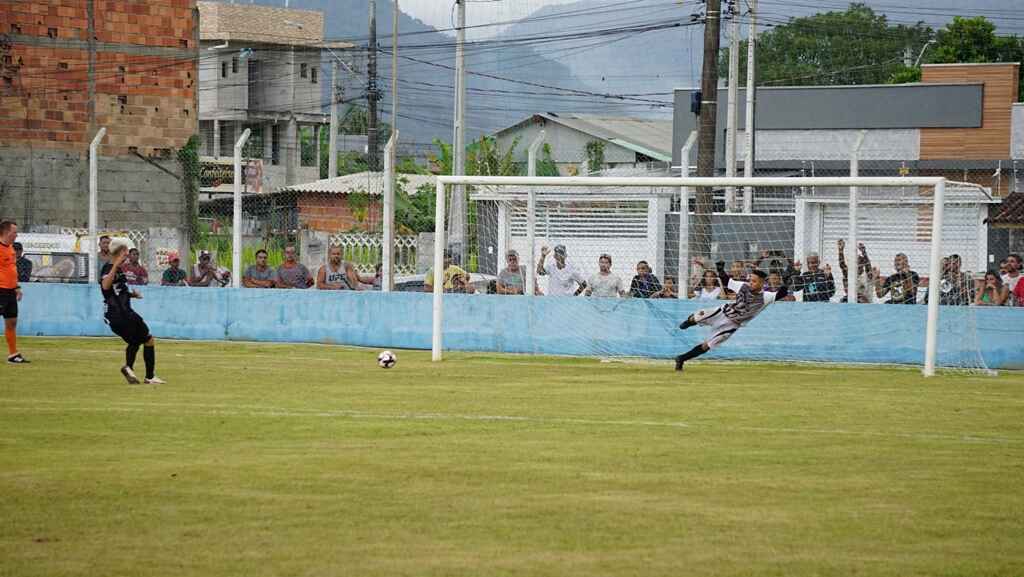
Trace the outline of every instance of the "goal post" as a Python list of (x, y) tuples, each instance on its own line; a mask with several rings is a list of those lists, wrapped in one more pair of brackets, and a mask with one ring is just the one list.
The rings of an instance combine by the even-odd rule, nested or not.
[[(629, 212), (637, 225), (643, 227), (643, 201), (658, 210), (648, 209), (646, 236), (636, 234), (619, 244), (633, 246), (634, 252), (624, 251), (628, 259), (639, 260), (648, 253), (662, 275), (674, 268), (681, 298), (691, 289), (691, 255), (699, 255), (703, 250), (693, 246), (694, 224), (687, 225), (690, 194), (699, 187), (797, 190), (796, 213), (800, 213), (801, 201), (847, 205), (846, 215), (831, 209), (817, 215), (819, 219), (848, 218), (852, 225), (842, 232), (843, 240), (871, 242), (877, 214), (890, 221), (886, 230), (911, 229), (919, 253), (914, 264), (919, 267), (927, 261), (927, 306), (923, 366), (924, 376), (935, 375), (939, 347), (940, 283), (936, 282), (943, 274), (944, 207), (947, 202), (947, 180), (943, 177), (683, 177), (642, 176), (604, 177), (458, 176), (438, 176), (436, 190), (436, 214), (432, 276), (433, 294), (432, 359), (440, 362), (444, 349), (445, 254), (449, 249), (446, 225), (450, 205), (447, 198), (451, 190), (461, 190), (480, 201), (503, 203), (502, 218), (523, 215), (519, 220), (485, 224), (484, 207), (476, 215), (480, 228), (490, 235), (503, 236), (488, 247), (488, 259), (497, 257), (500, 270), (502, 255), (518, 246), (513, 236), (546, 239), (569, 238), (596, 263), (599, 245), (615, 245), (618, 224)], [(738, 234), (720, 242), (705, 238), (702, 247), (712, 247), (705, 259), (723, 260), (730, 249), (756, 253), (758, 233), (775, 240), (761, 247), (779, 244), (781, 221), (771, 215), (733, 214), (734, 219), (748, 218), (748, 229), (742, 241)], [(847, 295), (862, 272), (857, 246), (847, 246), (844, 257), (855, 272), (849, 275), (848, 285), (840, 289), (841, 280), (835, 279), (836, 290)], [(472, 254), (470, 249), (459, 248), (460, 263), (473, 273), (484, 256), (483, 248)], [(797, 237), (787, 252), (791, 262), (803, 256), (802, 231), (781, 231)], [(896, 238), (890, 243), (879, 242), (885, 257), (899, 248)], [(588, 229), (602, 240), (592, 247), (582, 238)], [(574, 233), (555, 232), (560, 223), (569, 223)], [(824, 233), (816, 242), (821, 246), (832, 238)], [(673, 216), (665, 217), (667, 202), (674, 208)], [(601, 216), (615, 215), (618, 221), (600, 221)], [(892, 217), (886, 216), (887, 207), (895, 207)], [(594, 346), (595, 352), (602, 355), (603, 346)], [(672, 217), (676, 227), (666, 225)], [(871, 280), (871, 270), (863, 271)], [(922, 232), (928, 224), (931, 233)], [(784, 226), (799, 228), (799, 223)], [(608, 208), (598, 212), (597, 205)], [(914, 222), (900, 223), (910, 217)], [(546, 210), (543, 219), (537, 213)], [(859, 299), (847, 299), (855, 305)]]

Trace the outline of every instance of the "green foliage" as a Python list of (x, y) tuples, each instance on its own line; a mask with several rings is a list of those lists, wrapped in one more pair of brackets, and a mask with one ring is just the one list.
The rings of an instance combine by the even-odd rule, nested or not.
[(909, 67), (901, 66), (900, 68), (893, 72), (887, 82), (891, 84), (903, 84), (920, 82), (922, 73), (920, 67)]
[[(759, 85), (815, 85), (878, 84), (887, 82), (902, 68), (903, 53), (908, 49), (915, 55), (932, 36), (933, 30), (921, 22), (913, 26), (890, 25), (885, 15), (876, 13), (866, 4), (852, 3), (846, 11), (821, 13), (809, 17), (792, 18), (785, 24), (774, 27), (758, 38), (756, 76)], [(728, 66), (727, 51), (723, 49), (719, 64), (720, 75), (727, 79)], [(739, 78), (746, 79), (746, 58), (741, 56)], [(741, 41), (740, 53), (746, 55), (747, 41)]]
[(541, 154), (536, 163), (536, 175), (542, 177), (555, 177), (560, 176), (557, 166), (553, 159), (553, 152), (550, 144), (544, 143), (541, 150)]
[(593, 140), (586, 144), (585, 151), (587, 158), (588, 171), (592, 174), (600, 171), (604, 168), (605, 162), (605, 141)]
[(521, 168), (514, 160), (515, 151), (521, 139), (517, 136), (507, 150), (502, 151), (494, 137), (484, 136), (468, 147), (466, 158), (466, 173), (470, 175), (493, 176), (513, 176), (521, 174)]
[(185, 203), (185, 210), (184, 221), (188, 228), (190, 245), (195, 242), (195, 236), (199, 228), (198, 213), (198, 197), (200, 186), (200, 169), (199, 152), (200, 140), (198, 135), (192, 135), (184, 147), (178, 150), (177, 157), (182, 173), (182, 191)]

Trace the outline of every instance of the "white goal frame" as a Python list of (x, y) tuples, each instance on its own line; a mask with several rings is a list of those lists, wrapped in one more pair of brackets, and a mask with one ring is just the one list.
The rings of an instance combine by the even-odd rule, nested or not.
[[(514, 176), (437, 176), (433, 275), (432, 361), (442, 361), (443, 341), (443, 316), (444, 252), (446, 245), (446, 193), (449, 187), (478, 185), (490, 186), (561, 187), (619, 187), (678, 188), (687, 200), (691, 190), (699, 187), (846, 187), (850, 189), (850, 219), (852, 224), (856, 223), (858, 189), (862, 187), (928, 187), (933, 189), (932, 241), (930, 255), (930, 280), (941, 267), (943, 214), (947, 179), (943, 177), (728, 177), (557, 177)], [(938, 287), (940, 283), (929, 281), (925, 353), (923, 373), (926, 377), (934, 376), (937, 352), (939, 301)], [(688, 269), (688, 213), (685, 200), (680, 209), (680, 272)], [(857, 226), (850, 226), (847, 243), (850, 262), (857, 263)], [(536, 204), (536, 193), (530, 188), (528, 194), (528, 212), (532, 217)], [(849, 275), (848, 294), (856, 294), (857, 275)], [(535, 239), (535, 224), (533, 218), (528, 219), (528, 238)], [(534, 268), (535, 250), (531, 250), (529, 260), (530, 270)]]

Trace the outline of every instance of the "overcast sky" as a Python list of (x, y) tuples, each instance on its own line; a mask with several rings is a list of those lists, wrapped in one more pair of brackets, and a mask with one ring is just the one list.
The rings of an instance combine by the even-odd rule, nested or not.
[[(519, 18), (523, 17), (544, 6), (570, 3), (575, 0), (500, 0), (490, 1), (470, 0), (467, 4), (467, 21), (469, 25)], [(403, 11), (437, 28), (451, 28), (453, 0), (399, 0), (400, 6)]]

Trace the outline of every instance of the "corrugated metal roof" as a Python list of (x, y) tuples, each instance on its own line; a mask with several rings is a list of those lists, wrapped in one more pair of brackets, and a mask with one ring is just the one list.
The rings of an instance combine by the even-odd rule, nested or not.
[(317, 47), (350, 48), (352, 44), (335, 42), (325, 43), (323, 32), (324, 19), (323, 12), (247, 4), (230, 4), (218, 2), (201, 1), (196, 3), (200, 13), (200, 40), (229, 41), (233, 40), (271, 44)]
[(663, 162), (670, 162), (672, 154), (672, 136), (673, 122), (671, 118), (657, 119), (576, 114), (539, 113), (526, 120), (500, 132), (508, 131), (534, 119), (541, 118), (573, 129)]
[[(284, 188), (279, 192), (319, 193), (324, 194), (351, 194), (358, 193), (378, 196), (383, 194), (384, 182), (384, 172), (364, 172), (357, 173), (295, 185)], [(422, 186), (436, 183), (436, 177), (432, 175), (400, 174), (399, 180), (403, 187), (411, 196)]]

